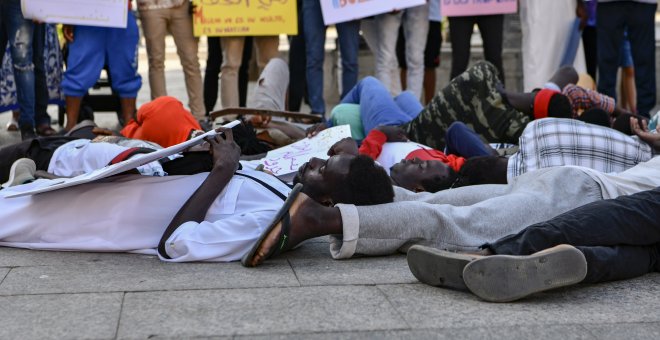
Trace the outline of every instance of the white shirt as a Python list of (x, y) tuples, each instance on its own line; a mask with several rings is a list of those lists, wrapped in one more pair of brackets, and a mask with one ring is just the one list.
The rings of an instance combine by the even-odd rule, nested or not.
[[(48, 168), (48, 172), (58, 176), (67, 177), (72, 177), (84, 174), (105, 167), (118, 155), (129, 148), (115, 144), (102, 142), (92, 142), (87, 139), (81, 139), (68, 142), (57, 148), (51, 158)], [(141, 174), (149, 176), (162, 176), (166, 175), (160, 163), (158, 162), (152, 162), (136, 168)]]
[(430, 147), (420, 144), (413, 142), (388, 142), (383, 145), (380, 155), (378, 156), (376, 160), (386, 171), (389, 176), (390, 172), (390, 168), (395, 164), (406, 158), (411, 152), (421, 149), (431, 149)]
[(601, 187), (603, 199), (610, 199), (615, 198), (621, 195), (628, 195), (643, 191), (651, 190), (660, 186), (660, 156), (656, 156), (648, 161), (639, 164), (627, 170), (616, 174), (608, 173), (604, 173), (588, 168), (578, 167), (597, 182)]
[[(180, 208), (207, 177), (208, 173), (189, 176), (149, 177), (137, 175), (114, 176), (105, 181), (91, 183), (37, 195), (13, 198), (4, 198), (9, 193), (24, 190), (45, 184), (49, 180), (39, 180), (32, 183), (0, 191), (0, 220), (4, 222), (0, 232), (0, 246), (37, 249), (114, 252), (133, 252), (156, 255), (158, 243), (168, 225)], [(240, 259), (248, 251), (282, 206), (283, 200), (254, 180), (235, 175), (211, 206), (203, 222), (185, 222), (167, 240), (167, 252), (173, 262), (194, 261), (231, 261)], [(288, 195), (290, 188), (275, 178), (262, 172), (238, 171), (264, 181), (283, 194)]]

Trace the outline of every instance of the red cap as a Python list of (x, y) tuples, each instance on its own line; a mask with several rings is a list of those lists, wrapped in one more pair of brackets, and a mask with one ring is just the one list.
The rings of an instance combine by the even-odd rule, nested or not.
[(535, 119), (547, 118), (548, 114), (548, 108), (551, 98), (555, 95), (561, 93), (557, 91), (549, 89), (543, 89), (539, 91), (535, 95), (534, 102), (533, 111)]

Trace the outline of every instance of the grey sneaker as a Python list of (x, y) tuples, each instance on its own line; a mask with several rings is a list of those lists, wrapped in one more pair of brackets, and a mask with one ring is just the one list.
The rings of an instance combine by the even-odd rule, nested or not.
[(579, 283), (585, 278), (587, 271), (587, 264), (583, 253), (573, 246), (567, 245), (560, 245), (526, 256), (494, 255), (481, 258), (468, 263), (463, 271), (463, 278), (466, 285), (472, 293), (487, 301), (494, 302), (507, 302), (517, 300), (532, 294), (543, 291)]
[(440, 250), (435, 248), (417, 245), (415, 245), (408, 250), (407, 257), (407, 261), (412, 274), (421, 282), (432, 286), (443, 287), (460, 290), (468, 290), (463, 279), (463, 271), (465, 266), (470, 262), (480, 257), (479, 255), (464, 254)]
[(12, 165), (10, 169), (9, 177), (8, 181), (1, 185), (5, 188), (26, 183), (28, 181), (35, 179), (34, 175), (36, 171), (36, 165), (34, 161), (30, 159), (26, 158), (22, 158), (15, 161)]

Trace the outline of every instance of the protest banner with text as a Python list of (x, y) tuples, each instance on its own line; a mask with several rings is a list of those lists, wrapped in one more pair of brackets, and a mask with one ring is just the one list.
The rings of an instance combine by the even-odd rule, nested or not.
[(25, 0), (21, 0), (21, 7), (23, 16), (27, 19), (48, 23), (55, 23), (92, 26), (104, 27), (127, 28), (128, 4), (128, 0)]
[(298, 34), (296, 0), (194, 0), (195, 8), (193, 17), (194, 31), (195, 36), (270, 36), (282, 34)]
[(483, 15), (488, 15), (514, 13), (517, 11), (517, 0), (440, 0), (441, 6), (441, 12), (443, 16), (460, 16)]
[(329, 25), (363, 18), (375, 15), (417, 6), (426, 4), (426, 0), (320, 0), (325, 24)]

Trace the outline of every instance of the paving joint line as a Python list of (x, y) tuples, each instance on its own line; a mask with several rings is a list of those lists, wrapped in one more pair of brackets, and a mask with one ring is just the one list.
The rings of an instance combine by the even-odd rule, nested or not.
[(119, 334), (119, 331), (121, 323), (121, 319), (122, 317), (124, 304), (125, 300), (126, 293), (125, 291), (122, 295), (119, 312), (115, 333), (114, 339), (117, 339)]

